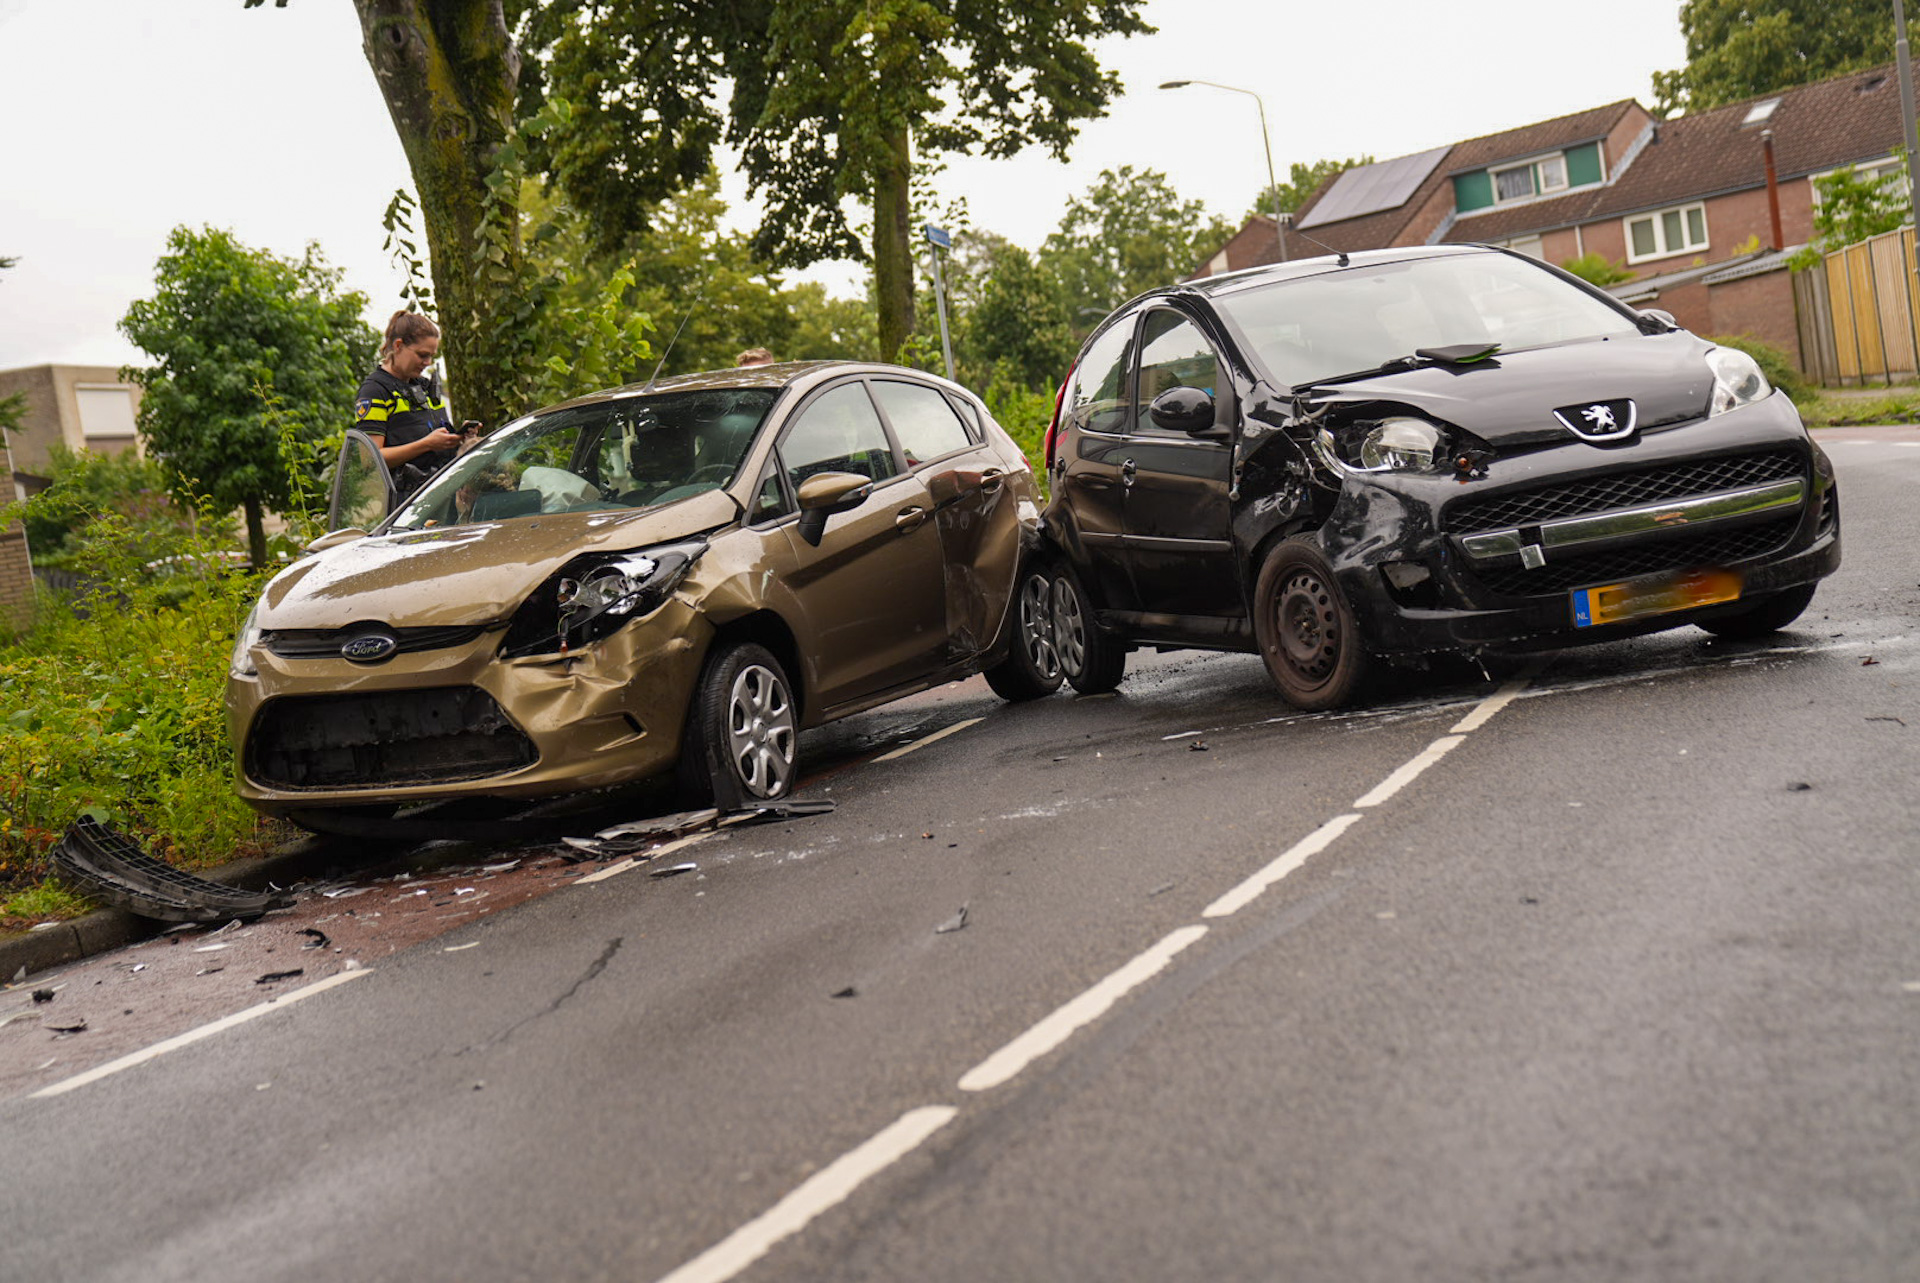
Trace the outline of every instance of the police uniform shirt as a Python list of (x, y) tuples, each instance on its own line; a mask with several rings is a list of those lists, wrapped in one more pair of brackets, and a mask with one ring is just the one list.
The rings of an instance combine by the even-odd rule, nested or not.
[(404, 445), (426, 437), (436, 426), (452, 429), (445, 403), (424, 380), (404, 381), (381, 367), (376, 367), (361, 386), (356, 398), (356, 427), (370, 434), (383, 435), (386, 446)]

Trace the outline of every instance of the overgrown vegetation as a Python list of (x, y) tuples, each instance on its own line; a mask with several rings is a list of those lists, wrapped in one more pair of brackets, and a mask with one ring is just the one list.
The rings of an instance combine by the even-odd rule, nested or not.
[(1635, 273), (1616, 260), (1611, 260), (1596, 250), (1569, 259), (1560, 264), (1563, 269), (1597, 286), (1604, 287), (1634, 279)]
[(0, 510), (0, 519), (59, 531), (60, 557), (82, 585), (69, 593), (42, 593), (31, 621), (19, 633), (0, 633), (0, 851), (0, 920), (61, 916), (84, 906), (49, 883), (47, 855), (68, 825), (84, 811), (135, 836), (155, 854), (184, 867), (205, 867), (256, 851), (285, 835), (242, 804), (235, 794), (222, 704), (226, 664), (238, 625), (261, 584), (257, 575), (229, 570), (233, 527), (215, 516), (185, 513), (152, 490), (148, 468), (82, 454), (67, 456), (44, 494)]

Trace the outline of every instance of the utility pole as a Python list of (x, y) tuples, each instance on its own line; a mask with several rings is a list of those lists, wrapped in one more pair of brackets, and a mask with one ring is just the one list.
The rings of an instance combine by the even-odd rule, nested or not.
[(938, 315), (945, 366), (946, 376), (951, 381), (956, 376), (950, 341), (947, 308), (941, 265), (941, 251), (951, 247), (951, 235), (944, 229), (929, 224), (924, 226), (923, 233), (931, 248)]
[[(1920, 208), (1920, 142), (1916, 141), (1915, 99), (1907, 28), (1903, 0), (1894, 0), (1896, 23), (1896, 57), (1909, 182), (1910, 222), (1915, 218), (1914, 211)], [(1916, 264), (1916, 274), (1920, 277), (1920, 263)]]

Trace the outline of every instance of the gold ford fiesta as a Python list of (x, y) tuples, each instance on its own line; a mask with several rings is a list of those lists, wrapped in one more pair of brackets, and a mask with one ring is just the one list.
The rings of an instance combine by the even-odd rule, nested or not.
[(977, 398), (954, 384), (907, 368), (842, 362), (808, 362), (699, 374), (593, 394), (524, 417), (460, 456), (392, 510), (391, 482), (371, 440), (351, 432), (335, 479), (333, 532), (268, 584), (235, 647), (226, 703), (242, 798), (278, 815), (478, 797), (531, 799), (671, 776), (689, 799), (732, 808), (785, 797), (795, 784), (800, 731), (978, 671), (1007, 699), (1039, 698), (1059, 687), (1048, 581), (1028, 564), (1039, 530), (1033, 474), (1020, 451)]

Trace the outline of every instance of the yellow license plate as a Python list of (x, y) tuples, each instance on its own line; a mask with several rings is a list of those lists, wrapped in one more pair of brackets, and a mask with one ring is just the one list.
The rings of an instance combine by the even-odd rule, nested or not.
[(1742, 582), (1739, 573), (1725, 570), (1696, 570), (1642, 578), (1630, 581), (1573, 591), (1572, 604), (1575, 627), (1589, 627), (1736, 600), (1741, 594)]

